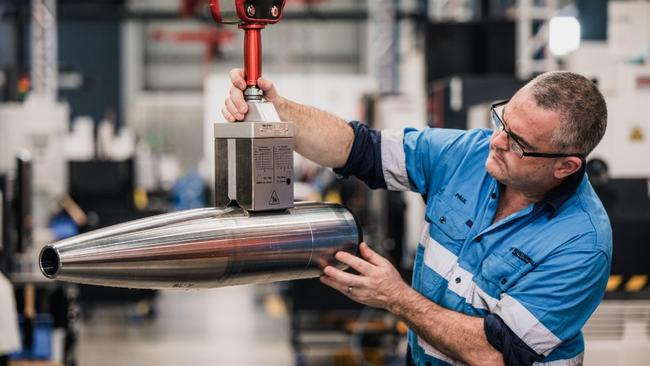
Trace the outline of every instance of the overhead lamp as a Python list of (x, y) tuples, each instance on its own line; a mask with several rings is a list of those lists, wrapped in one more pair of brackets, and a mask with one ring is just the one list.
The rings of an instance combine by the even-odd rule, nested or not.
[(549, 28), (549, 47), (552, 54), (557, 57), (565, 56), (578, 48), (580, 44), (581, 34), (581, 27), (576, 17), (572, 16), (555, 16), (551, 18)]

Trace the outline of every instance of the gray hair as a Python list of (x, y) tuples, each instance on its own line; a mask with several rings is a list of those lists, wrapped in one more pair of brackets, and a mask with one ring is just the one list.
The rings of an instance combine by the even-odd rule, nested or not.
[(563, 71), (555, 71), (542, 74), (533, 79), (527, 86), (530, 90), (538, 106), (548, 110), (559, 112), (562, 119), (559, 128), (554, 132), (551, 143), (563, 152), (572, 153), (581, 153), (588, 155), (595, 148), (602, 138), (605, 132), (607, 123), (607, 107), (604, 99), (594, 82), (579, 74)]

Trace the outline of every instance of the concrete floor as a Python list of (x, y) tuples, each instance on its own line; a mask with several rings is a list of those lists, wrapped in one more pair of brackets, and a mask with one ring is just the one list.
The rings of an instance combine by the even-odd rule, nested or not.
[[(294, 365), (294, 357), (289, 341), (289, 327), (287, 315), (278, 310), (280, 301), (262, 302), (274, 296), (262, 296), (277, 293), (273, 285), (241, 286), (199, 291), (161, 291), (157, 300), (157, 317), (148, 320), (138, 316), (135, 306), (125, 307), (97, 308), (90, 320), (81, 323), (77, 354), (80, 366), (106, 366), (110, 365), (149, 366), (186, 365), (199, 366)], [(586, 344), (585, 364), (594, 366), (607, 365), (645, 366), (650, 364), (650, 301), (604, 301), (584, 329)], [(337, 354), (337, 348), (327, 349), (320, 362), (309, 364), (329, 365), (333, 364), (332, 356)], [(405, 344), (398, 347), (405, 350)]]
[(293, 354), (289, 343), (288, 320), (286, 316), (272, 317), (262, 310), (259, 299), (260, 286), (238, 286), (211, 290), (193, 291), (161, 291), (157, 300), (157, 316), (152, 320), (144, 320), (134, 315), (134, 309), (119, 307), (96, 309), (91, 319), (82, 323), (78, 345), (79, 366), (98, 366), (119, 365), (142, 366), (190, 365), (195, 366), (212, 365), (293, 365)]

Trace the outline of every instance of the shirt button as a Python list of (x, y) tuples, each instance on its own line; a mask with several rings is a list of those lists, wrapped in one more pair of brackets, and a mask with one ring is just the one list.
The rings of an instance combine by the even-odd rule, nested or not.
[(475, 241), (479, 243), (481, 242), (482, 238), (482, 236), (477, 236), (479, 237), (476, 237)]
[(439, 221), (441, 224), (445, 224), (446, 222), (446, 218), (445, 216), (441, 216), (439, 219)]
[(505, 285), (507, 283), (507, 279), (506, 278), (502, 278), (500, 282), (501, 282), (502, 285)]
[(456, 277), (455, 280), (456, 283), (460, 283), (461, 282), (461, 278), (460, 277)]
[(491, 198), (494, 199), (496, 198), (496, 193), (492, 192), (494, 193), (491, 193)]

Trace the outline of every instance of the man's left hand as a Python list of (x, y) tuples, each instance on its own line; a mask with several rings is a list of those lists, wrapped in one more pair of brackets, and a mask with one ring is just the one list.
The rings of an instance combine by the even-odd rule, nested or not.
[(356, 275), (342, 271), (332, 266), (328, 266), (323, 270), (324, 275), (320, 277), (321, 282), (339, 291), (354, 301), (370, 306), (389, 310), (408, 291), (412, 289), (405, 283), (396, 269), (389, 261), (374, 251), (365, 243), (360, 243), (360, 258), (346, 252), (336, 252), (336, 259), (356, 270), (360, 274)]

